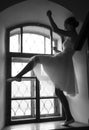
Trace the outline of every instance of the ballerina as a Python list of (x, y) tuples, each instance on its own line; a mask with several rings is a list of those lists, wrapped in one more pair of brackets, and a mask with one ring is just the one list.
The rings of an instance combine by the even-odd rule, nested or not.
[[(65, 92), (70, 95), (71, 95), (75, 96), (77, 92), (75, 85), (75, 77), (73, 64), (72, 57), (75, 51), (74, 48), (78, 35), (76, 31), (76, 27), (78, 27), (79, 23), (75, 18), (76, 17), (70, 17), (65, 20), (64, 23), (65, 30), (58, 28), (54, 21), (52, 17), (52, 13), (50, 10), (46, 12), (53, 30), (63, 37), (65, 37), (65, 39), (63, 43), (63, 51), (58, 53), (55, 55), (54, 56), (50, 55), (37, 55), (30, 58), (29, 63), (14, 77), (7, 80), (10, 81), (10, 82), (15, 80), (17, 81), (21, 81), (21, 77), (26, 73), (29, 71), (31, 71), (33, 69), (34, 71), (37, 65), (38, 64), (42, 64), (44, 69), (44, 70), (50, 79), (53, 83), (55, 87), (55, 92), (57, 96), (60, 100), (62, 104), (64, 111), (65, 111), (66, 119), (63, 125), (68, 126), (66, 125), (70, 125), (69, 124), (74, 122), (74, 119), (70, 111), (70, 110), (69, 106), (68, 101), (64, 93)], [(36, 72), (36, 76), (38, 77), (38, 75)]]

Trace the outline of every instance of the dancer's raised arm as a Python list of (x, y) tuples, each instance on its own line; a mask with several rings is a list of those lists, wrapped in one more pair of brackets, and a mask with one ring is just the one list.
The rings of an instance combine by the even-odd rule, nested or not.
[(47, 12), (47, 17), (48, 15), (49, 20), (54, 31), (58, 33), (59, 35), (64, 36), (68, 36), (70, 37), (74, 34), (70, 31), (66, 31), (59, 28), (57, 26), (52, 17), (52, 13), (49, 9)]
[(58, 29), (58, 28), (52, 17), (52, 13), (49, 9), (47, 12), (47, 17), (48, 15), (49, 20), (54, 31)]

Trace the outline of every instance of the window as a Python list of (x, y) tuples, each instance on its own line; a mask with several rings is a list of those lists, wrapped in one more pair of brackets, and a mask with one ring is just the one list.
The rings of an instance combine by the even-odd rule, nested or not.
[[(58, 100), (55, 94), (55, 91), (53, 83), (49, 80), (44, 70), (42, 65), (39, 65), (40, 70), (39, 72), (42, 78), (39, 82), (34, 72), (34, 70), (30, 71), (24, 75), (23, 76), (21, 82), (14, 81), (10, 83), (6, 81), (6, 99), (7, 103), (6, 108), (7, 122), (12, 122), (28, 120), (33, 121), (31, 120), (39, 121), (46, 118), (46, 119), (55, 118), (61, 118), (63, 115), (61, 103)], [(61, 39), (59, 35), (53, 32), (53, 34), (50, 28), (43, 25), (39, 26), (35, 25), (24, 25), (20, 27), (16, 27), (12, 29), (8, 29), (8, 42), (6, 50), (7, 53), (6, 58), (6, 78), (12, 77), (19, 73), (26, 65), (31, 57), (35, 55), (41, 54), (44, 55), (52, 55), (55, 53), (52, 48), (55, 46), (60, 50), (61, 50)]]

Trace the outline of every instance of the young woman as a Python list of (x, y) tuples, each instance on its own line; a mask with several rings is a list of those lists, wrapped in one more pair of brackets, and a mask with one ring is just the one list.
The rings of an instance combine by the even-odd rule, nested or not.
[[(65, 126), (70, 124), (70, 123), (74, 122), (74, 119), (71, 114), (68, 102), (66, 97), (64, 93), (65, 92), (70, 95), (74, 95), (75, 96), (77, 92), (76, 89), (75, 84), (75, 80), (74, 69), (73, 64), (72, 57), (75, 51), (74, 48), (78, 35), (76, 31), (76, 27), (78, 27), (79, 23), (80, 22), (76, 21), (75, 17), (70, 17), (65, 20), (64, 24), (65, 30), (58, 28), (54, 21), (52, 17), (52, 13), (51, 11), (47, 11), (47, 15), (51, 24), (53, 30), (63, 37), (64, 37), (63, 47), (63, 51), (56, 54), (57, 55), (52, 56), (48, 56), (38, 55), (31, 58), (30, 58), (29, 62), (21, 72), (17, 74), (14, 78), (10, 79), (8, 79), (8, 81), (12, 81), (17, 80), (15, 81), (20, 81), (22, 76), (23, 75), (29, 71), (36, 68), (37, 64), (42, 64), (44, 69), (46, 73), (50, 79), (54, 84), (55, 88), (55, 92), (58, 97), (60, 100), (63, 106), (64, 112), (65, 110), (66, 119), (64, 123)], [(38, 77), (39, 74), (36, 73), (37, 77)]]

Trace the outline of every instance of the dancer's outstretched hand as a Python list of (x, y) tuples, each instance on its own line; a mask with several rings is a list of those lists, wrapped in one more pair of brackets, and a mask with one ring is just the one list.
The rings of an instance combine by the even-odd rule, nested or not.
[(11, 82), (16, 81), (20, 82), (21, 80), (21, 78), (13, 77), (8, 79), (7, 78), (7, 82)]
[(47, 12), (47, 16), (50, 17), (52, 14), (51, 10), (48, 10)]

